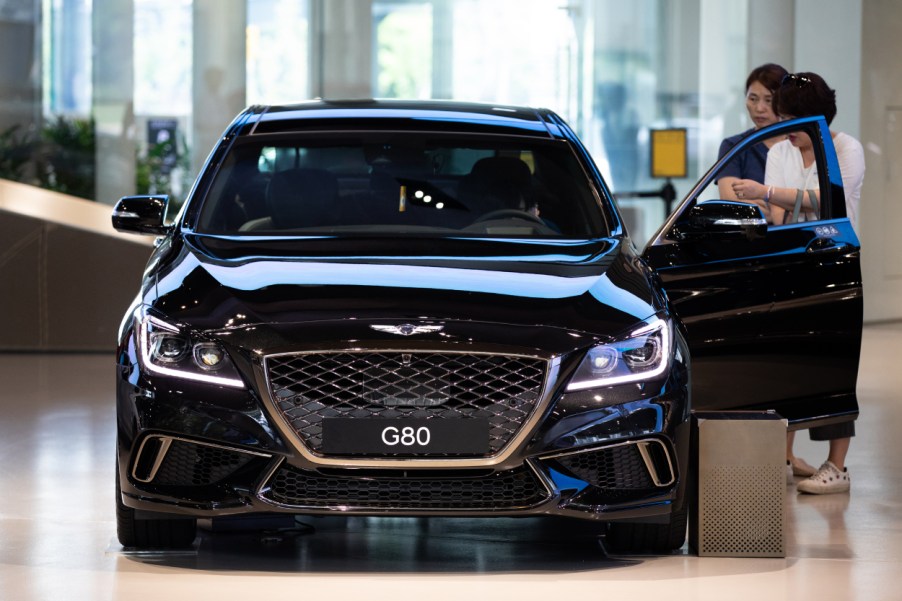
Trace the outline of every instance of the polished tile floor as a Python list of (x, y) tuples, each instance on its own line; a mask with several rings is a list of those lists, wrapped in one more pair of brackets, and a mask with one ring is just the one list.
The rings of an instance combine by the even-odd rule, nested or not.
[[(594, 599), (809, 600), (902, 600), (902, 392), (902, 323), (866, 327), (858, 391), (862, 412), (848, 461), (853, 481), (851, 495), (799, 496), (792, 487), (787, 494), (787, 555), (785, 559), (700, 558), (686, 550), (670, 556), (607, 557), (592, 536), (559, 523), (530, 519), (465, 520), (308, 518), (289, 530), (202, 533), (194, 549), (183, 553), (125, 553), (115, 539), (113, 513), (113, 448), (114, 430), (112, 357), (96, 355), (0, 355), (0, 601), (154, 599), (167, 601), (247, 598), (365, 600)], [(796, 450), (812, 463), (819, 464), (826, 454), (826, 443), (813, 443), (803, 434), (797, 437)]]

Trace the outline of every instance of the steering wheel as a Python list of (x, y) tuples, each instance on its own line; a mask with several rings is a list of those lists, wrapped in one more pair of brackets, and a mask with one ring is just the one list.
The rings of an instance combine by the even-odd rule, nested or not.
[(541, 220), (541, 218), (529, 212), (516, 209), (499, 209), (484, 214), (477, 218), (474, 222), (475, 223), (496, 219), (514, 218), (531, 221), (540, 225), (545, 226), (545, 222)]

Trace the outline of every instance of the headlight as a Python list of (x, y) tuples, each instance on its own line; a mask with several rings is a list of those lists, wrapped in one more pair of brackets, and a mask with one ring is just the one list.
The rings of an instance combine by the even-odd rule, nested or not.
[(670, 363), (672, 341), (671, 322), (656, 318), (644, 326), (634, 331), (626, 339), (590, 348), (567, 387), (568, 391), (599, 387), (653, 379), (666, 371)]
[(199, 339), (160, 319), (140, 312), (136, 314), (141, 323), (138, 329), (141, 359), (144, 366), (150, 371), (160, 374), (233, 387), (243, 387), (244, 385), (224, 348), (217, 343)]

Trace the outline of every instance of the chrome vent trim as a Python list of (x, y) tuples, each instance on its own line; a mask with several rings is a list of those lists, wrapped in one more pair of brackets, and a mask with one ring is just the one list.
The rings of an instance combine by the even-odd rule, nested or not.
[[(671, 455), (667, 446), (661, 441), (657, 439), (650, 439), (637, 442), (640, 454), (656, 486), (661, 487), (666, 487), (671, 485), (676, 481), (676, 476)], [(651, 455), (652, 450), (649, 448), (653, 445), (658, 445), (666, 460), (667, 472), (666, 477), (662, 478)]]
[[(590, 453), (595, 453), (609, 449), (630, 446), (635, 446), (649, 475), (656, 487), (662, 488), (671, 486), (677, 479), (672, 456), (666, 444), (655, 438), (649, 438), (636, 441), (628, 441), (620, 443), (595, 446), (543, 456), (539, 459), (554, 459), (570, 457)], [(653, 446), (658, 447), (663, 456), (666, 466), (666, 473), (659, 471), (652, 456), (654, 451)]]
[[(259, 452), (181, 437), (164, 435), (150, 435), (143, 439), (135, 456), (132, 466), (131, 477), (136, 481), (143, 483), (151, 483), (157, 475), (169, 451), (173, 442), (177, 442), (217, 449), (224, 451), (249, 455), (266, 458), (272, 457), (270, 453)], [(150, 440), (157, 441), (160, 445), (153, 460), (151, 468), (145, 478), (137, 474), (138, 466), (142, 463), (143, 455)]]

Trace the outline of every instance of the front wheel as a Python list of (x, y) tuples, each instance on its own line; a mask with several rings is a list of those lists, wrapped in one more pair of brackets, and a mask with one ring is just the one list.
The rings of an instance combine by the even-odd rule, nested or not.
[(116, 483), (115, 481), (116, 499), (117, 536), (123, 547), (143, 549), (152, 548), (182, 548), (189, 547), (193, 542), (196, 536), (196, 519), (190, 518), (156, 519), (149, 520), (136, 518), (135, 510), (124, 505), (121, 498), (121, 489), (117, 464)]
[(670, 521), (664, 524), (616, 522), (610, 524), (605, 537), (605, 545), (613, 551), (621, 553), (643, 553), (668, 554), (682, 547), (686, 539), (688, 507), (672, 513)]

